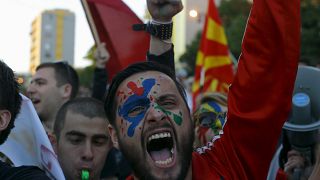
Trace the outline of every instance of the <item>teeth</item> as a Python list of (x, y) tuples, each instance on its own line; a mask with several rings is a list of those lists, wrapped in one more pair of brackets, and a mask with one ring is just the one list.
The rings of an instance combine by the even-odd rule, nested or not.
[(169, 158), (164, 161), (160, 161), (159, 159), (159, 161), (155, 161), (156, 164), (165, 165), (166, 165), (172, 162), (172, 157)]
[(168, 132), (163, 132), (165, 133), (161, 133), (153, 134), (153, 135), (149, 137), (148, 141), (150, 141), (154, 139), (164, 138), (167, 137), (171, 137), (171, 134)]

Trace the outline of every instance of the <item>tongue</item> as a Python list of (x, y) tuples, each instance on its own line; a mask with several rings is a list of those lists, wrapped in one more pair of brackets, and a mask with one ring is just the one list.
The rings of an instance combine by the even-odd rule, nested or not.
[(150, 154), (153, 160), (156, 161), (164, 161), (171, 157), (171, 153), (169, 149), (167, 148), (163, 148), (165, 149), (162, 149), (158, 151), (151, 151)]

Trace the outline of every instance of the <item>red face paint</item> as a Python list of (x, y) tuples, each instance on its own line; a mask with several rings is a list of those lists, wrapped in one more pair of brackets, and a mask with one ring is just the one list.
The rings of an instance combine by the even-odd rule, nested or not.
[(129, 83), (128, 81), (127, 87), (131, 89), (133, 93), (139, 96), (141, 96), (142, 95), (144, 91), (144, 87), (138, 87), (137, 84), (131, 81)]
[(201, 141), (201, 143), (205, 144), (203, 145), (207, 144), (206, 136), (205, 136), (207, 131), (209, 130), (209, 127), (199, 127), (197, 131), (199, 140)]

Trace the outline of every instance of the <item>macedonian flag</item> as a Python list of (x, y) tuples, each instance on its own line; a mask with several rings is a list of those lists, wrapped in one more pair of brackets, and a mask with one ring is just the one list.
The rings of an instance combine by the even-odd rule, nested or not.
[(193, 93), (193, 107), (196, 108), (196, 101), (198, 96), (206, 92), (221, 92), (226, 93), (228, 92), (228, 88), (232, 81), (234, 75), (233, 70), (232, 63), (228, 48), (226, 36), (216, 7), (213, 0), (209, 0), (208, 6), (208, 10), (206, 16), (204, 27), (198, 52), (196, 61), (195, 74), (194, 81), (192, 89)]

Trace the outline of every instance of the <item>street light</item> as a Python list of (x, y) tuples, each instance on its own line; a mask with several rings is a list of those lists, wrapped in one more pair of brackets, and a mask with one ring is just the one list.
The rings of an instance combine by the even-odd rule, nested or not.
[(194, 9), (193, 9), (189, 11), (189, 16), (193, 18), (196, 18), (198, 16), (198, 12)]
[(199, 23), (201, 23), (202, 19), (204, 18), (204, 14), (203, 13), (199, 13), (197, 10), (193, 9), (192, 8), (189, 12), (189, 16), (192, 18), (196, 19), (198, 22)]

